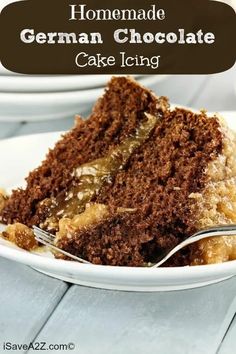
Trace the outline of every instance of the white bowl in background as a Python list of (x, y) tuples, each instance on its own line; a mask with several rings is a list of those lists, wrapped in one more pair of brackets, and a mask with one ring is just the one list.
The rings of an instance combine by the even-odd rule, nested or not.
[[(80, 112), (81, 114), (85, 112), (89, 106), (95, 102), (99, 96), (103, 94), (105, 88), (99, 88), (73, 91), (32, 93), (12, 93), (0, 92), (0, 121), (24, 121), (49, 120), (69, 117)], [(137, 81), (151, 89), (155, 87), (156, 83), (160, 81), (160, 76), (151, 75), (142, 77)]]
[[(113, 75), (17, 75), (0, 75), (0, 91), (13, 93), (14, 92), (18, 93), (22, 92), (26, 93), (41, 92), (51, 92), (79, 90), (90, 89), (104, 87)], [(137, 80), (150, 77), (153, 75), (133, 75)], [(168, 76), (164, 75), (158, 75), (155, 80), (159, 82), (163, 80)]]

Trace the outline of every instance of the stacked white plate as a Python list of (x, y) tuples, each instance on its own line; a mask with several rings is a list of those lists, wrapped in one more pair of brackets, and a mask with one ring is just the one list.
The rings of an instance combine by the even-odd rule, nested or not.
[[(18, 74), (8, 71), (2, 66), (0, 66), (0, 121), (30, 121), (56, 119), (70, 117), (78, 113), (82, 114), (90, 107), (103, 92), (105, 86), (112, 75), (55, 75), (47, 76), (37, 75), (24, 75)], [(167, 76), (161, 75), (154, 75), (140, 76), (136, 75), (136, 80), (150, 88), (154, 88), (157, 82), (162, 80)]]

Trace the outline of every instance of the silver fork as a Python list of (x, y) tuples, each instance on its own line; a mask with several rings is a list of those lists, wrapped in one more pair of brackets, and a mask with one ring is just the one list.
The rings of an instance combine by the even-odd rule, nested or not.
[(211, 237), (233, 236), (235, 236), (236, 238), (236, 224), (232, 224), (230, 225), (222, 225), (204, 229), (194, 234), (183, 241), (166, 254), (163, 258), (156, 263), (156, 264), (152, 265), (152, 268), (156, 268), (161, 266), (163, 264), (175, 254), (182, 249), (187, 246), (203, 239)]
[(47, 232), (36, 226), (33, 226), (33, 230), (35, 237), (36, 240), (40, 243), (62, 254), (72, 259), (81, 263), (88, 264), (90, 264), (91, 263), (83, 259), (73, 255), (59, 248), (54, 245), (55, 235), (51, 234), (52, 233)]
[[(201, 230), (180, 243), (169, 252), (160, 260), (156, 264), (152, 264), (151, 268), (155, 268), (159, 267), (163, 264), (169, 259), (176, 253), (182, 249), (187, 246), (203, 239), (211, 237), (234, 236), (236, 237), (236, 224), (229, 225), (225, 225), (213, 227)], [(35, 235), (35, 239), (39, 242), (55, 250), (60, 253), (61, 253), (81, 263), (91, 264), (91, 263), (81, 258), (75, 256), (59, 248), (54, 245), (55, 236), (54, 235), (39, 228), (33, 225), (33, 230)]]

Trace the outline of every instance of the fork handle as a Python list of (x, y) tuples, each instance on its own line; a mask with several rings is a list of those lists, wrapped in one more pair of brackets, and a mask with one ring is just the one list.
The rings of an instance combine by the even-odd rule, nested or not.
[(227, 225), (220, 225), (205, 229), (203, 229), (194, 234), (195, 235), (190, 236), (190, 238), (195, 237), (195, 236), (211, 232), (224, 231), (234, 231), (232, 230), (236, 231), (236, 224), (231, 224)]
[(236, 228), (232, 229), (232, 227), (228, 229), (226, 228), (219, 230), (218, 228), (217, 231), (209, 231), (209, 230), (213, 230), (215, 228), (209, 229), (208, 230), (208, 232), (204, 230), (204, 233), (198, 233), (191, 236), (172, 249), (166, 256), (157, 263), (156, 264), (152, 266), (152, 268), (156, 268), (162, 265), (176, 253), (180, 250), (184, 248), (189, 245), (206, 238), (211, 237), (233, 236), (236, 236)]

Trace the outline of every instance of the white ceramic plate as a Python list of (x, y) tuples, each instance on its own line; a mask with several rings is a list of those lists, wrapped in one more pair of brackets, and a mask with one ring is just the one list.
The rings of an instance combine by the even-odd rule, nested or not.
[(103, 92), (102, 88), (95, 89), (80, 91), (49, 93), (4, 93), (0, 92), (0, 121), (12, 122), (21, 121), (33, 121), (50, 120), (70, 117), (79, 112), (83, 113), (88, 105), (93, 103)]
[(31, 75), (0, 75), (0, 91), (7, 92), (47, 92), (52, 91), (56, 92), (58, 91), (77, 90), (93, 88), (104, 86), (109, 79), (110, 79), (111, 75), (55, 75), (47, 76), (43, 75), (41, 76)]
[[(74, 91), (39, 93), (10, 93), (0, 92), (0, 121), (26, 121), (47, 120), (65, 118), (72, 116), (80, 111), (80, 114), (84, 113), (89, 105), (93, 104), (103, 92), (105, 88), (96, 88), (92, 89)], [(152, 75), (150, 76), (140, 77), (139, 82), (144, 85), (153, 88), (159, 80), (159, 76)]]
[[(197, 287), (217, 282), (229, 277), (236, 275), (236, 260), (222, 264), (204, 266), (156, 269), (102, 266), (78, 264), (79, 263), (53, 259), (50, 253), (43, 253), (33, 254), (22, 250), (11, 245), (4, 240), (0, 240), (0, 255), (6, 258), (31, 266), (42, 272), (54, 277), (77, 284), (102, 288), (132, 291), (155, 291), (178, 290)], [(24, 184), (24, 178), (30, 170), (36, 167), (44, 157), (49, 147), (52, 147), (59, 137), (61, 133), (48, 133), (46, 134), (34, 135), (9, 139), (0, 141), (0, 159), (1, 165), (0, 182), (0, 186), (10, 191), (12, 187), (20, 186)], [(223, 114), (230, 126), (236, 130), (236, 112), (225, 112)]]
[(8, 75), (14, 76), (19, 75), (8, 70), (0, 63), (0, 73), (1, 77), (3, 75), (5, 75), (3, 76)]
[[(97, 88), (105, 86), (110, 79), (112, 75), (53, 75), (49, 76), (41, 75), (36, 76), (34, 75), (0, 75), (0, 91), (5, 92), (26, 92), (30, 93), (35, 92), (54, 92), (91, 89)], [(165, 79), (168, 75), (160, 75), (156, 77), (156, 82), (159, 82)], [(137, 79), (145, 76), (139, 75), (133, 75)], [(152, 75), (147, 75), (148, 78)]]

